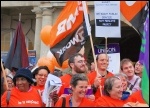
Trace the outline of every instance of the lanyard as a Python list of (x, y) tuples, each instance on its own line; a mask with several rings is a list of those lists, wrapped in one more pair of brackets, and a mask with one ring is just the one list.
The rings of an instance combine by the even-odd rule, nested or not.
[(69, 106), (72, 107), (72, 97), (70, 97), (69, 102)]

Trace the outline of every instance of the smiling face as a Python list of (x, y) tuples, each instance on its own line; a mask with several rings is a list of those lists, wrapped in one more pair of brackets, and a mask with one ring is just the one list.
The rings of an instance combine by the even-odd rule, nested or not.
[(97, 66), (99, 70), (105, 71), (107, 68), (109, 63), (109, 59), (107, 55), (105, 54), (100, 54), (98, 57), (97, 62)]
[(82, 73), (86, 72), (86, 68), (85, 61), (84, 57), (78, 56), (77, 55), (74, 59), (74, 63), (71, 63), (71, 66), (73, 70), (77, 73)]
[(78, 84), (74, 87), (72, 87), (73, 95), (79, 97), (77, 98), (81, 98), (85, 97), (86, 91), (87, 93), (88, 82), (86, 81), (82, 81), (80, 80), (76, 83)]
[(135, 68), (135, 73), (142, 73), (143, 65), (138, 61), (137, 63), (136, 61)]
[(13, 81), (10, 77), (6, 77), (7, 79), (8, 86), (11, 91), (12, 87), (14, 87), (14, 85)]
[(117, 78), (114, 82), (113, 87), (112, 85), (112, 90), (110, 91), (109, 92), (111, 98), (117, 99), (121, 99), (123, 90), (122, 83), (122, 81), (118, 79)]
[(39, 73), (35, 75), (35, 78), (38, 86), (42, 86), (45, 85), (45, 84), (48, 74), (47, 70), (43, 69), (41, 69), (37, 72)]
[(16, 80), (16, 87), (22, 92), (27, 92), (29, 90), (30, 86), (30, 82), (28, 82), (28, 80), (24, 77), (17, 77)]
[(127, 75), (130, 80), (134, 75), (134, 67), (132, 63), (131, 62), (127, 62), (122, 65), (122, 69), (123, 73)]
[(122, 82), (123, 91), (126, 91), (128, 84), (127, 79), (124, 77), (122, 76), (120, 77)]

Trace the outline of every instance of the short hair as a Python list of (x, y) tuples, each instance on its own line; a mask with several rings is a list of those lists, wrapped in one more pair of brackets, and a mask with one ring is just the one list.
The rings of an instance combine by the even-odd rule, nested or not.
[(63, 76), (62, 71), (57, 69), (55, 69), (53, 73), (53, 75), (54, 75), (58, 77), (59, 77)]
[(123, 65), (129, 62), (134, 66), (132, 61), (130, 59), (126, 58), (124, 58), (123, 60), (122, 58), (120, 65), (120, 69), (123, 70)]
[(117, 77), (121, 77), (119, 76), (124, 77), (125, 77), (128, 82), (128, 76), (125, 74), (121, 72), (117, 74), (114, 75)]
[(70, 67), (70, 63), (74, 63), (74, 58), (78, 56), (85, 57), (81, 54), (79, 53), (75, 53), (77, 54), (74, 54), (69, 58), (68, 63)]
[(113, 86), (114, 86), (114, 81), (117, 79), (121, 80), (120, 79), (120, 78), (116, 76), (112, 76), (112, 77), (107, 78), (104, 84), (104, 95), (110, 96), (109, 92), (111, 91)]
[(78, 73), (74, 75), (73, 75), (71, 79), (70, 84), (71, 85), (74, 87), (76, 87), (79, 80), (80, 81), (87, 81), (88, 83), (88, 79), (87, 76), (83, 73)]
[(96, 61), (97, 61), (100, 55), (103, 54), (107, 55), (107, 57), (109, 56), (105, 53), (101, 53), (96, 56)]

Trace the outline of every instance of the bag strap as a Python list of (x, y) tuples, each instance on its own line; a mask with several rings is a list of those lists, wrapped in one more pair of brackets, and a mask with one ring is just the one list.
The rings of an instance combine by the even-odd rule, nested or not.
[(132, 90), (139, 78), (136, 78), (136, 79), (133, 85), (130, 85), (132, 86), (128, 89)]
[(40, 97), (42, 103), (42, 107), (45, 107), (45, 105), (42, 100), (42, 95), (40, 90), (38, 89), (37, 91)]
[(66, 105), (66, 98), (64, 97), (62, 97), (63, 101), (62, 99), (62, 107), (65, 107)]
[(7, 92), (6, 101), (8, 107), (9, 103), (11, 92), (9, 89)]

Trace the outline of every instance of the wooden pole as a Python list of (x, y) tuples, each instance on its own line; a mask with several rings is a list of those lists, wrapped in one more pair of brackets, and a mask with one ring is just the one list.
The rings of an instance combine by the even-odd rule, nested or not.
[(107, 55), (107, 37), (105, 37), (105, 52)]
[(21, 20), (21, 13), (19, 13), (19, 23)]
[(89, 37), (90, 35), (90, 40), (92, 51), (93, 56), (95, 65), (95, 71), (97, 72), (97, 76), (99, 76), (98, 69), (97, 68), (97, 64), (96, 60), (95, 53), (93, 45), (92, 37), (91, 33), (91, 29), (89, 21), (88, 13), (87, 12), (88, 8), (86, 4), (86, 1), (82, 1), (83, 9), (84, 15), (86, 26), (88, 33)]
[(8, 90), (8, 85), (6, 77), (6, 75), (3, 65), (2, 60), (1, 62), (1, 66), (3, 74), (4, 80), (6, 86), (6, 90)]
[[(100, 76), (101, 76), (98, 71), (96, 59), (95, 54), (93, 43), (91, 32), (91, 28), (90, 25), (87, 11), (88, 7), (86, 9), (86, 2), (84, 1), (82, 1), (83, 8), (84, 16), (85, 20), (88, 33), (89, 37), (90, 35), (90, 40), (92, 51), (93, 56), (95, 65), (95, 70), (97, 74), (96, 78)], [(102, 96), (102, 89), (101, 84), (99, 87), (101, 96)]]

